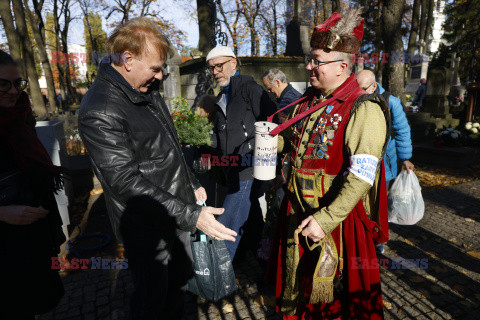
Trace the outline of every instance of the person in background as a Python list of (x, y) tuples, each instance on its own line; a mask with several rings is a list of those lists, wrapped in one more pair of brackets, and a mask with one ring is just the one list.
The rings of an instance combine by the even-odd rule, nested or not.
[[(395, 179), (398, 173), (397, 162), (397, 158), (401, 160), (408, 174), (415, 167), (410, 160), (412, 156), (412, 149), (411, 130), (402, 103), (400, 99), (392, 95), (376, 82), (375, 75), (371, 70), (363, 70), (356, 75), (357, 80), (361, 88), (370, 94), (375, 93), (382, 95), (388, 104), (390, 110), (392, 130), (391, 137), (388, 143), (386, 152), (384, 158), (387, 189), (388, 189), (393, 179)], [(376, 246), (377, 253), (384, 253), (384, 247), (382, 243)]]
[(420, 85), (416, 92), (415, 96), (412, 102), (412, 111), (417, 112), (418, 112), (421, 107), (422, 107), (424, 98), (425, 98), (426, 92), (426, 80), (427, 79), (424, 78), (420, 79)]
[(60, 245), (66, 240), (61, 228), (62, 223), (55, 199), (53, 194), (62, 187), (61, 174), (62, 168), (53, 165), (49, 155), (36, 135), (35, 123), (29, 98), (24, 90), (27, 86), (28, 82), (20, 77), (17, 64), (8, 53), (0, 50), (0, 319), (34, 320), (36, 315), (47, 312), (56, 306), (64, 294), (64, 288), (58, 273), (52, 266), (52, 258), (57, 257)]
[[(276, 68), (269, 69), (263, 74), (262, 79), (264, 85), (268, 92), (274, 93), (276, 97), (277, 107), (277, 111), (297, 100), (303, 95), (295, 89), (292, 85), (288, 83), (288, 80), (285, 74), (280, 70)], [(294, 108), (290, 107), (283, 111), (278, 114), (279, 122), (283, 123), (291, 110)]]
[[(251, 76), (241, 75), (238, 70), (236, 56), (230, 48), (223, 46), (217, 46), (210, 51), (206, 57), (207, 67), (221, 89), (216, 101), (217, 109), (214, 125), (214, 133), (215, 141), (212, 146), (217, 148), (222, 156), (228, 155), (230, 159), (236, 158), (224, 166), (227, 186), (227, 194), (223, 203), (225, 213), (218, 217), (218, 221), (239, 234), (236, 241), (226, 243), (232, 261), (245, 230), (249, 229), (250, 234), (259, 238), (250, 240), (252, 246), (258, 245), (263, 224), (260, 206), (258, 200), (265, 192), (268, 185), (253, 179), (253, 167), (248, 161), (253, 153), (255, 145), (255, 122), (266, 120), (267, 116), (273, 113), (275, 109), (273, 103), (267, 93)], [(251, 227), (245, 227), (250, 211), (252, 212)]]
[(216, 97), (212, 95), (204, 94), (206, 95), (201, 96), (199, 100), (198, 104), (196, 108), (196, 113), (201, 116), (208, 118), (209, 122), (213, 122), (214, 121), (217, 109), (216, 102)]

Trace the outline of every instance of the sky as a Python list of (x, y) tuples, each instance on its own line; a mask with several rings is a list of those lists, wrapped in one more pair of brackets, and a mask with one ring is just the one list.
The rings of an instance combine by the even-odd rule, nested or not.
[[(166, 19), (174, 22), (178, 28), (184, 31), (187, 35), (187, 46), (197, 47), (198, 43), (198, 28), (196, 23), (176, 0), (159, 0), (158, 2), (162, 5), (163, 9), (162, 13)], [(83, 35), (83, 22), (82, 18), (72, 20), (70, 27), (68, 41), (71, 44), (84, 44)], [(79, 6), (75, 4), (71, 6), (72, 12), (72, 16), (77, 15), (81, 17), (81, 12)], [(0, 22), (0, 42), (7, 41), (5, 33)], [(107, 22), (103, 19), (104, 28), (108, 36), (113, 29), (107, 26)], [(189, 3), (191, 7), (196, 8), (196, 0), (182, 0)], [(114, 20), (112, 17), (110, 20)]]
[[(161, 3), (163, 16), (167, 19), (175, 23), (178, 28), (187, 34), (187, 46), (197, 47), (199, 38), (197, 23), (189, 16), (187, 11), (183, 9), (179, 3), (173, 0), (160, 0), (157, 2)], [(83, 21), (79, 19), (72, 23), (72, 30), (69, 36), (69, 43), (84, 44), (83, 35)], [(109, 36), (112, 30), (107, 24), (107, 21), (103, 20), (103, 27)], [(190, 1), (190, 6), (196, 9), (196, 0), (184, 0), (186, 1)], [(114, 20), (112, 17), (110, 20)]]

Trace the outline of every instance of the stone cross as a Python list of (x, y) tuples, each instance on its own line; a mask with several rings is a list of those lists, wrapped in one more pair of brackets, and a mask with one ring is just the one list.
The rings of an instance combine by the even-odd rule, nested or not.
[(450, 81), (450, 85), (460, 85), (460, 81), (458, 73), (459, 69), (460, 62), (461, 58), (456, 56), (456, 52), (453, 52), (452, 55), (453, 56), (449, 59), (447, 59), (447, 62), (450, 62), (451, 76)]

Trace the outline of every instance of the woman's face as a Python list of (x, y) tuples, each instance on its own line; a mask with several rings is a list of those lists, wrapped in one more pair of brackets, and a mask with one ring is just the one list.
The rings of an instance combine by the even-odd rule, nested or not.
[(10, 65), (0, 65), (0, 90), (2, 89), (3, 83), (7, 87), (9, 86), (5, 80), (11, 81), (11, 86), (9, 90), (5, 92), (4, 91), (0, 91), (0, 107), (7, 108), (14, 107), (20, 95), (21, 91), (20, 91), (12, 84), (20, 77), (19, 72), (16, 66)]

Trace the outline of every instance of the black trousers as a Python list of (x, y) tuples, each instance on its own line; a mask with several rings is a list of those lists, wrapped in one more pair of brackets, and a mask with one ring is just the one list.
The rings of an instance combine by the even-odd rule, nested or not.
[(138, 230), (124, 233), (124, 243), (126, 256), (128, 260), (128, 267), (132, 273), (134, 285), (134, 291), (131, 297), (129, 320), (137, 320), (182, 319), (187, 280), (193, 276), (193, 271), (189, 238), (189, 233), (178, 230), (174, 231), (174, 236), (144, 233)]

